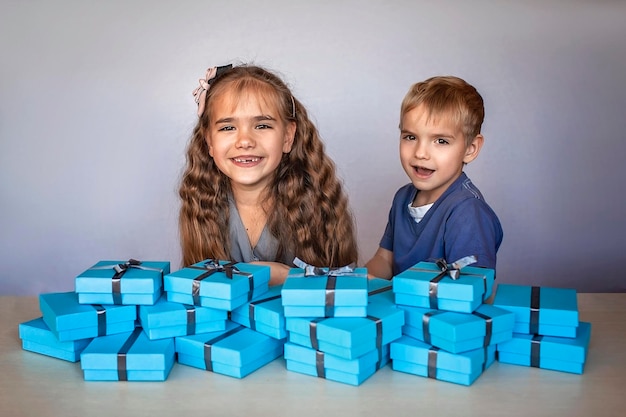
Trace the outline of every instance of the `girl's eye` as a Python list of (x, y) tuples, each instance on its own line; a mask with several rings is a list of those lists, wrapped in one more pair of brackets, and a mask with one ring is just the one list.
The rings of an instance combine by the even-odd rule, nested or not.
[(416, 140), (416, 137), (413, 135), (405, 134), (407, 135), (403, 135), (402, 138), (403, 140), (412, 141)]
[(269, 129), (272, 127), (269, 125), (265, 124), (261, 124), (256, 126), (256, 129)]
[(229, 131), (234, 130), (234, 127), (229, 125), (228, 125), (218, 128), (218, 131)]

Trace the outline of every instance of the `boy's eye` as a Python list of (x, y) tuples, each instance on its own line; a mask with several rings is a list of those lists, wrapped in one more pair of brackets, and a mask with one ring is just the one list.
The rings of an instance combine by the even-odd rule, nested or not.
[(413, 135), (407, 134), (402, 136), (402, 139), (410, 141), (412, 141), (416, 140), (416, 137)]
[(441, 138), (437, 138), (436, 141), (437, 144), (447, 144), (449, 143), (447, 139)]
[(266, 124), (260, 124), (256, 126), (256, 129), (270, 129), (271, 127), (270, 125)]

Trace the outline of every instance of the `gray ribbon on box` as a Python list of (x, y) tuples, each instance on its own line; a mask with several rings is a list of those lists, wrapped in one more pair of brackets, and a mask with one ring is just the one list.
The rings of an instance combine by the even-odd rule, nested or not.
[(251, 302), (250, 301), (248, 309), (249, 315), (250, 325), (250, 329), (255, 330), (256, 330), (255, 309), (257, 305), (281, 298), (281, 294), (259, 300)]
[(224, 272), (227, 278), (232, 279), (234, 274), (242, 275), (248, 277), (249, 281), (248, 301), (252, 298), (254, 287), (253, 274), (241, 271), (235, 266), (236, 262), (229, 262), (223, 265), (217, 261), (209, 259), (200, 266), (192, 265), (185, 268), (207, 271), (192, 280), (192, 296), (194, 305), (199, 306), (201, 305), (200, 294), (200, 285), (201, 281), (218, 272)]
[(328, 276), (325, 292), (325, 317), (333, 317), (334, 315), (335, 294), (336, 282), (336, 277), (341, 276), (346, 276), (355, 275), (354, 269), (352, 264), (341, 267), (336, 267), (324, 268), (311, 265), (296, 257), (293, 262), (297, 267), (303, 269), (304, 273), (300, 275), (299, 274), (289, 275), (291, 277), (301, 277)]
[(436, 379), (437, 371), (437, 357), (438, 353), (437, 353), (440, 349), (436, 347), (431, 347), (428, 351), (428, 355), (427, 376), (429, 378)]
[(387, 286), (373, 290), (368, 292), (368, 296), (371, 296), (392, 290), (392, 285), (388, 285), (390, 286)]
[(434, 310), (435, 311), (430, 311), (426, 313), (422, 316), (422, 321), (423, 339), (424, 343), (429, 344), (427, 345), (432, 345), (431, 341), (431, 337), (429, 329), (430, 319), (432, 316), (444, 313), (444, 311)]
[[(441, 272), (429, 281), (429, 303), (431, 309), (438, 309), (438, 283), (447, 276), (454, 280), (457, 280), (461, 274), (469, 276), (477, 276), (483, 278), (484, 289), (482, 294), (485, 294), (487, 287), (486, 280), (484, 275), (473, 274), (469, 273), (463, 273), (461, 269), (478, 261), (475, 256), (471, 255), (462, 258), (450, 264), (449, 264), (442, 258), (435, 260), (435, 264), (439, 267)], [(429, 269), (411, 267), (409, 270), (413, 271), (434, 273), (436, 271)]]
[(483, 347), (487, 347), (490, 343), (491, 342), (493, 322), (492, 317), (476, 311), (475, 310), (472, 314), (476, 316), (485, 320), (486, 331), (484, 340)]
[(482, 367), (482, 372), (484, 372), (486, 368), (488, 359), (488, 350), (487, 346), (484, 346), (484, 353)]
[(212, 346), (218, 342), (230, 336), (243, 330), (246, 327), (238, 326), (219, 336), (209, 340), (204, 343), (204, 355), (205, 369), (208, 371), (213, 371), (212, 360)]
[(97, 315), (97, 325), (98, 331), (97, 335), (98, 337), (106, 335), (107, 331), (106, 320), (106, 309), (101, 305), (95, 305), (94, 303), (93, 307), (96, 311)]
[(376, 365), (376, 370), (379, 369), (382, 362), (382, 336), (383, 326), (382, 319), (369, 315), (365, 317), (370, 320), (374, 321), (376, 328), (376, 348), (378, 352), (378, 359)]
[(118, 381), (128, 381), (127, 366), (126, 360), (127, 358), (127, 354), (132, 346), (140, 335), (142, 331), (142, 327), (136, 327), (129, 337), (119, 350), (117, 354), (117, 365)]
[(186, 335), (195, 335), (196, 331), (196, 310), (194, 306), (187, 304), (182, 304), (186, 310)]
[(532, 367), (540, 368), (540, 343), (544, 336), (540, 335), (534, 335), (531, 341), (530, 364), (531, 368)]
[(540, 302), (540, 287), (532, 286), (531, 289), (530, 314), (529, 330), (529, 334), (537, 334), (539, 331), (539, 324)]
[(315, 350), (317, 351), (315, 352), (316, 358), (316, 372), (318, 377), (321, 378), (325, 378), (324, 354), (324, 353), (320, 351)]
[(311, 343), (311, 347), (316, 350), (318, 349), (319, 345), (317, 335), (317, 324), (322, 321), (326, 319), (327, 318), (318, 318), (311, 320), (309, 326), (309, 334)]
[(121, 279), (126, 272), (131, 268), (136, 269), (158, 271), (163, 275), (163, 269), (141, 266), (142, 262), (131, 258), (127, 262), (116, 264), (99, 266), (90, 268), (91, 270), (112, 269), (116, 272), (111, 279), (112, 281), (112, 286), (113, 304), (118, 305), (122, 305), (121, 284)]

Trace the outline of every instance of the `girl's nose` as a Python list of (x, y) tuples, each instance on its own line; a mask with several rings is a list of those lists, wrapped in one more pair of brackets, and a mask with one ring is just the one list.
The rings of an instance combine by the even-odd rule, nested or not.
[(237, 135), (237, 139), (235, 145), (236, 147), (245, 149), (248, 148), (254, 147), (255, 143), (253, 136), (247, 129), (240, 129)]

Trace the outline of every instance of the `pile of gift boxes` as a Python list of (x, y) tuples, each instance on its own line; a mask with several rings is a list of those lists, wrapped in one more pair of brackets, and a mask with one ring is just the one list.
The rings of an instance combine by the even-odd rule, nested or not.
[(470, 256), (449, 265), (446, 261), (422, 262), (388, 280), (368, 278), (366, 268), (326, 268), (309, 265), (297, 259), (283, 285), (269, 287), (270, 269), (264, 265), (208, 260), (171, 272), (169, 261), (100, 261), (76, 277), (74, 292), (39, 294), (41, 317), (18, 325), (23, 349), (80, 364), (86, 381), (166, 381), (175, 363), (241, 379), (282, 356), (287, 370), (351, 385), (359, 385), (390, 362), (392, 370), (469, 386), (495, 361), (499, 362), (581, 374), (584, 368), (592, 325), (579, 321), (576, 293), (573, 289), (500, 284), (490, 305), (484, 302), (493, 296), (495, 271), (471, 266)]

